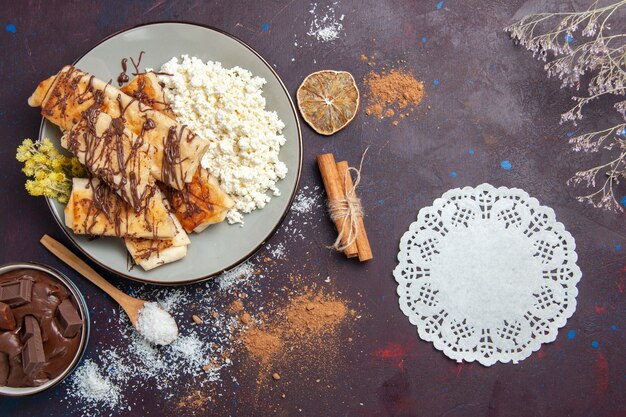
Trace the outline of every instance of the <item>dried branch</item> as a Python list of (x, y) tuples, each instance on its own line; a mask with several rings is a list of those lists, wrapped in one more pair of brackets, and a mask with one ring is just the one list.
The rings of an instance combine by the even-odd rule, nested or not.
[[(572, 87), (581, 90), (581, 77), (586, 74), (590, 74), (591, 78), (586, 88), (587, 96), (573, 96), (576, 105), (561, 115), (561, 123), (568, 122), (574, 123), (583, 118), (583, 108), (591, 102), (605, 96), (626, 96), (626, 33), (609, 35), (611, 19), (616, 17), (616, 12), (626, 5), (626, 0), (620, 1), (600, 8), (597, 0), (585, 11), (565, 13), (540, 13), (527, 16), (505, 29), (515, 41), (546, 62), (544, 67), (549, 77), (557, 77), (562, 80), (561, 88)], [(607, 179), (595, 192), (577, 199), (592, 204), (596, 207), (611, 210), (623, 210), (614, 195), (614, 187), (618, 184), (621, 177), (626, 177), (626, 124), (622, 123), (605, 130), (583, 134), (569, 140), (575, 151), (596, 152), (602, 148), (615, 151), (620, 154), (617, 158), (603, 165), (584, 171), (577, 172), (567, 183), (571, 185), (585, 184), (588, 188), (596, 188), (596, 177), (600, 174), (605, 174)], [(626, 99), (614, 104), (615, 109), (626, 121)], [(581, 42), (575, 42), (574, 35), (581, 27)], [(623, 23), (624, 19), (615, 20)]]

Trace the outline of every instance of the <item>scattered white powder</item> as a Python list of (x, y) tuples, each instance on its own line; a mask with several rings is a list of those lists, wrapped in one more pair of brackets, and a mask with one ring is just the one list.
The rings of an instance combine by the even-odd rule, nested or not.
[(320, 222), (326, 221), (327, 217), (324, 213), (324, 208), (322, 202), (322, 192), (320, 186), (311, 187), (305, 185), (297, 194), (291, 207), (291, 215), (288, 219), (281, 227), (281, 233), (290, 241), (301, 241), (307, 239), (311, 239), (312, 230), (316, 230)]
[[(248, 326), (230, 309), (234, 300), (241, 300), (253, 323), (263, 322), (263, 313), (274, 303), (267, 295), (266, 279), (284, 273), (282, 262), (265, 262), (265, 256), (283, 256), (292, 246), (293, 239), (311, 239), (312, 231), (321, 223), (329, 221), (320, 209), (323, 190), (319, 187), (303, 186), (298, 198), (306, 209), (291, 212), (289, 226), (284, 225), (275, 238), (282, 238), (261, 251), (258, 256), (215, 279), (206, 283), (173, 288), (121, 283), (121, 290), (136, 298), (153, 300), (172, 314), (179, 327), (179, 338), (168, 346), (157, 346), (148, 342), (131, 324), (127, 316), (119, 308), (101, 308), (91, 313), (94, 335), (91, 341), (89, 357), (62, 386), (66, 394), (58, 408), (65, 407), (67, 415), (71, 412), (86, 416), (113, 416), (131, 414), (144, 415), (147, 403), (176, 404), (190, 393), (200, 390), (212, 402), (218, 402), (227, 389), (231, 389), (237, 378), (226, 371), (233, 363), (242, 359), (236, 354), (242, 346), (242, 334)], [(192, 321), (191, 315), (197, 315), (204, 321), (199, 326)], [(317, 277), (321, 283), (327, 275), (317, 272)], [(314, 279), (316, 271), (309, 271), (307, 275)], [(282, 286), (278, 292), (287, 291)]]
[(90, 360), (86, 360), (83, 364), (73, 375), (70, 382), (71, 388), (69, 391), (69, 396), (82, 399), (86, 403), (92, 406), (96, 407), (100, 405), (105, 405), (111, 408), (115, 407), (120, 401), (120, 395), (119, 388), (108, 379), (101, 374), (96, 364)]
[(330, 5), (326, 6), (318, 15), (317, 10), (317, 3), (313, 3), (309, 12), (313, 17), (309, 27), (308, 35), (314, 37), (321, 42), (328, 42), (338, 39), (343, 29), (343, 24), (340, 22), (344, 20), (345, 15), (342, 14), (338, 20), (335, 16), (335, 12), (334, 8), (339, 2), (335, 2)]
[(223, 274), (216, 278), (221, 291), (227, 290), (231, 287), (235, 285), (239, 284), (251, 278), (254, 274), (254, 267), (248, 260), (235, 268), (229, 271), (223, 273)]
[(284, 244), (282, 243), (277, 243), (279, 244), (272, 245), (267, 247), (268, 252), (274, 260), (282, 259), (284, 257), (286, 249)]
[[(237, 316), (227, 313), (233, 297), (220, 291), (218, 282), (208, 282), (203, 286), (189, 286), (175, 289), (144, 286), (138, 291), (125, 288), (130, 295), (140, 298), (158, 300), (158, 304), (170, 310), (179, 324), (180, 337), (172, 344), (165, 346), (157, 346), (150, 343), (133, 328), (125, 314), (118, 314), (117, 310), (97, 312), (94, 316), (103, 314), (109, 317), (107, 337), (99, 340), (93, 360), (86, 360), (65, 384), (68, 409), (79, 410), (83, 415), (116, 416), (120, 410), (143, 406), (144, 399), (133, 394), (147, 390), (156, 390), (156, 395), (167, 400), (179, 395), (187, 389), (197, 389), (208, 384), (221, 384), (221, 370), (232, 364), (230, 358), (237, 342), (235, 337), (244, 325)], [(251, 296), (260, 291), (253, 279), (231, 284), (230, 289), (237, 293), (244, 291)], [(195, 314), (204, 319), (204, 325), (196, 325), (190, 318), (190, 314)], [(198, 291), (203, 291), (203, 297), (198, 300)], [(206, 371), (202, 368), (208, 364), (212, 366)], [(254, 310), (249, 311), (254, 320)], [(80, 388), (92, 386), (96, 388)]]
[(314, 193), (307, 192), (309, 188), (308, 186), (305, 186), (296, 196), (293, 203), (291, 207), (292, 211), (301, 214), (310, 213), (312, 210), (321, 206), (320, 201), (320, 193), (318, 192), (319, 186), (314, 187)]
[(151, 343), (158, 345), (168, 345), (175, 341), (178, 336), (178, 328), (176, 322), (170, 314), (154, 302), (146, 302), (143, 308), (140, 310), (137, 322), (137, 327), (142, 336)]
[(194, 132), (210, 141), (209, 149), (202, 159), (202, 166), (208, 169), (212, 175), (218, 179), (224, 191), (234, 199), (235, 207), (226, 215), (229, 223), (243, 223), (243, 214), (262, 208), (271, 200), (270, 193), (277, 197), (281, 194), (275, 183), (287, 175), (287, 167), (279, 158), (280, 147), (287, 141), (281, 133), (285, 126), (274, 111), (265, 111), (266, 103), (262, 88), (267, 81), (240, 67), (225, 68), (218, 62), (209, 61), (205, 63), (198, 58), (182, 55), (182, 63), (175, 57), (163, 65), (160, 71), (173, 75), (160, 76), (160, 80), (165, 84), (165, 93), (179, 121), (185, 124)]

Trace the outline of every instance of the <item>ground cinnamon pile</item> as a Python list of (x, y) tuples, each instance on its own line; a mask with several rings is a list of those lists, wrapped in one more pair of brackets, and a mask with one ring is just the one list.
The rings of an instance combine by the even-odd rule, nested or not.
[(307, 333), (318, 333), (325, 330), (329, 330), (343, 320), (348, 312), (347, 308), (343, 302), (338, 300), (334, 300), (323, 294), (314, 295), (310, 294), (304, 294), (293, 299), (286, 310), (286, 314), (288, 325), (286, 331), (301, 335)]
[(250, 353), (258, 358), (263, 362), (266, 362), (282, 347), (283, 343), (279, 336), (266, 331), (261, 330), (257, 328), (253, 328), (246, 334), (245, 341), (246, 348)]
[(182, 398), (176, 403), (176, 407), (179, 412), (183, 410), (195, 414), (196, 411), (201, 412), (206, 412), (210, 401), (211, 401), (210, 397), (206, 396), (201, 390), (195, 390)]
[(394, 126), (398, 124), (398, 118), (404, 118), (419, 105), (424, 96), (424, 83), (418, 80), (409, 72), (405, 70), (393, 69), (389, 71), (383, 70), (379, 73), (372, 71), (365, 77), (363, 81), (368, 90), (369, 105), (367, 106), (365, 111), (366, 115), (372, 115), (381, 118), (391, 118), (397, 116), (393, 122)]
[(315, 293), (310, 290), (303, 294), (294, 296), (286, 307), (272, 314), (273, 318), (261, 324), (253, 324), (244, 339), (245, 347), (252, 357), (257, 359), (262, 366), (268, 366), (273, 362), (285, 362), (285, 352), (291, 357), (294, 352), (303, 359), (310, 359), (318, 354), (335, 348), (339, 341), (338, 332), (339, 325), (355, 312), (349, 310), (343, 301), (325, 293)]

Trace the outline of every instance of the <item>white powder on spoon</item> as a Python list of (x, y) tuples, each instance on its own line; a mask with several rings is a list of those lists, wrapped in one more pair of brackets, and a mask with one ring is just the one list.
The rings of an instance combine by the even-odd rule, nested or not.
[(178, 335), (178, 328), (176, 322), (170, 314), (154, 302), (146, 302), (140, 311), (137, 323), (137, 329), (146, 340), (155, 345), (169, 345), (177, 339)]

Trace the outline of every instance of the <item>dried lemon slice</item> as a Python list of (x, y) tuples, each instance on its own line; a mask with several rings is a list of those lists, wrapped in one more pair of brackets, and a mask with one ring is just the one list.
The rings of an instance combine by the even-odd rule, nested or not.
[(324, 70), (312, 73), (305, 78), (297, 91), (297, 100), (300, 111), (305, 121), (317, 132), (324, 135), (331, 135), (348, 125), (354, 118), (358, 111), (360, 99), (360, 95), (354, 79), (350, 73), (343, 71)]

